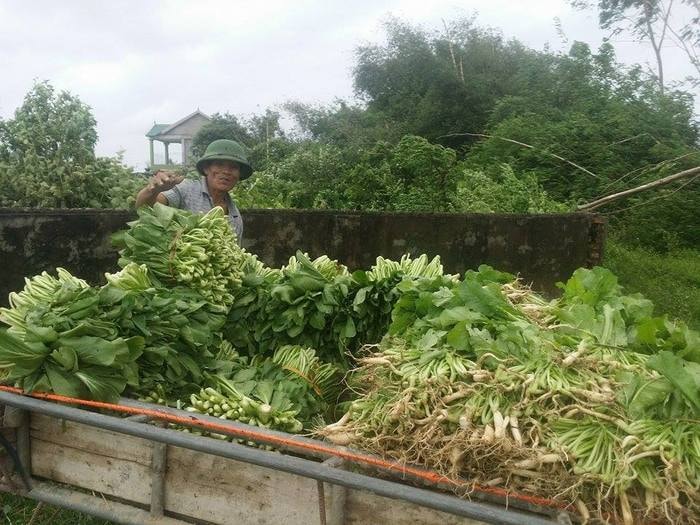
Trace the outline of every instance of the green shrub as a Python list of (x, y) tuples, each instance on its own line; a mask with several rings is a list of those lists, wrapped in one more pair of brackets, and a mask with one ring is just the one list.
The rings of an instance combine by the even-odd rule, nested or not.
[(628, 293), (640, 292), (654, 302), (656, 315), (667, 314), (673, 318), (681, 319), (694, 329), (700, 329), (700, 251), (687, 249), (663, 254), (659, 254), (645, 249), (629, 246), (613, 240), (607, 243), (604, 265), (617, 275), (620, 283)]

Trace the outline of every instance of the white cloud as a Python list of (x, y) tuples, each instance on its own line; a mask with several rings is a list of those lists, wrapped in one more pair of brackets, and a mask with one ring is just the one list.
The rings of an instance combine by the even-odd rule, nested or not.
[(119, 60), (107, 61), (88, 61), (75, 63), (64, 68), (57, 77), (57, 83), (70, 86), (74, 89), (85, 90), (94, 93), (107, 94), (111, 92), (128, 88), (134, 77), (147, 72), (147, 61), (137, 55), (131, 54)]
[[(143, 167), (148, 154), (148, 143), (144, 135), (154, 121), (173, 122), (199, 108), (208, 113), (223, 112), (250, 114), (291, 99), (321, 104), (352, 96), (352, 72), (355, 46), (368, 41), (379, 42), (383, 39), (382, 23), (390, 14), (429, 29), (440, 29), (442, 21), (478, 13), (477, 24), (502, 29), (505, 38), (515, 37), (538, 50), (548, 43), (555, 49), (565, 51), (574, 39), (586, 41), (596, 48), (604, 37), (593, 14), (573, 10), (566, 0), (533, 0), (527, 3), (510, 0), (358, 0), (354, 2), (310, 0), (287, 1), (165, 0), (161, 1), (113, 0), (106, 2), (75, 0), (60, 3), (48, 0), (0, 0), (0, 70), (3, 78), (0, 90), (0, 117), (10, 117), (35, 79), (51, 81), (57, 88), (70, 90), (93, 108), (98, 124), (98, 153), (110, 155), (125, 147), (127, 163)], [(645, 47), (632, 43), (617, 43), (621, 59), (628, 61), (648, 61), (653, 58)], [(554, 26), (554, 17), (559, 17), (570, 42), (562, 44)], [(680, 59), (668, 56), (668, 76), (680, 70)]]

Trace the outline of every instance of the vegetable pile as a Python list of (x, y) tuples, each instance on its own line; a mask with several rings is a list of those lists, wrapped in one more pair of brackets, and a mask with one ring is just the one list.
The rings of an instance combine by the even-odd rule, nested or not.
[(152, 207), (139, 208), (139, 220), (129, 223), (130, 230), (114, 235), (113, 241), (117, 247), (121, 248), (119, 265), (123, 267), (131, 262), (147, 265), (155, 282), (166, 285), (186, 285), (214, 304), (229, 306), (233, 299), (230, 291), (240, 283), (243, 252), (235, 243), (235, 236), (221, 208), (217, 206), (204, 215), (191, 214), (157, 203)]
[(141, 336), (124, 337), (114, 322), (102, 319), (99, 291), (59, 268), (57, 279), (45, 273), (26, 280), (25, 290), (10, 295), (11, 309), (0, 309), (0, 319), (11, 326), (7, 331), (0, 331), (0, 367), (5, 373), (4, 378), (27, 391), (51, 391), (70, 396), (100, 399), (116, 399), (128, 384), (135, 385), (138, 381), (136, 359), (143, 354), (144, 340)]
[(396, 304), (388, 335), (364, 357), (360, 357), (350, 385), (359, 394), (340, 421), (319, 432), (338, 444), (352, 445), (399, 460), (422, 464), (461, 481), (466, 490), (470, 485), (506, 487), (520, 492), (576, 502), (582, 516), (612, 517), (624, 523), (636, 523), (642, 515), (650, 519), (689, 522), (700, 510), (700, 403), (700, 338), (682, 325), (651, 316), (652, 304), (639, 296), (623, 296), (613, 275), (601, 268), (577, 271), (565, 287), (562, 299), (549, 303), (508, 275), (483, 267), (455, 285), (439, 278), (398, 285), (404, 291)]
[(346, 267), (324, 256), (311, 261), (305, 253), (297, 252), (281, 270), (270, 269), (248, 254), (242, 282), (230, 312), (225, 332), (227, 337), (237, 348), (246, 350), (250, 355), (267, 354), (284, 344), (297, 344), (315, 348), (323, 359), (346, 362), (346, 352), (354, 351), (364, 344), (378, 342), (387, 330), (393, 305), (400, 292), (395, 287), (403, 279), (412, 280), (435, 277), (444, 273), (438, 256), (429, 261), (425, 254), (415, 259), (405, 256), (398, 262), (379, 257), (375, 265), (367, 272), (359, 270), (350, 274)]
[(320, 363), (313, 349), (290, 345), (279, 348), (272, 358), (255, 358), (249, 365), (246, 358), (235, 357), (231, 362), (233, 366), (228, 379), (222, 374), (207, 377), (206, 382), (211, 385), (190, 396), (190, 403), (186, 410), (211, 415), (223, 419), (234, 420), (261, 427), (299, 433), (305, 427), (321, 424), (339, 393), (340, 376), (339, 369), (330, 363)]
[(10, 295), (10, 308), (0, 309), (0, 320), (10, 327), (0, 330), (0, 366), (4, 379), (30, 391), (45, 391), (85, 398), (111, 400), (126, 395), (221, 418), (288, 432), (307, 432), (400, 461), (423, 465), (454, 479), (460, 493), (485, 485), (553, 499), (586, 517), (632, 523), (642, 520), (693, 522), (700, 514), (700, 334), (654, 314), (651, 302), (638, 295), (624, 295), (613, 274), (601, 268), (577, 270), (554, 301), (539, 296), (511, 275), (484, 266), (460, 277), (444, 274), (439, 258), (403, 256), (398, 262), (379, 257), (372, 269), (352, 271), (325, 256), (314, 259), (298, 251), (282, 269), (270, 268), (235, 244), (233, 235), (219, 208), (201, 217), (158, 205), (140, 210), (140, 218), (114, 239), (121, 249), (120, 272), (106, 275), (107, 284), (93, 287), (64, 270), (28, 278), (24, 290)]

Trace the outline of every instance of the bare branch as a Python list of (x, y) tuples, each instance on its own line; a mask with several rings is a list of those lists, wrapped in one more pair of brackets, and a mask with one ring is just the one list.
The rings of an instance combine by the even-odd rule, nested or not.
[(670, 0), (665, 14), (663, 18), (663, 27), (661, 35), (659, 41), (659, 47), (661, 47), (665, 38), (666, 32), (669, 27), (669, 22), (668, 22), (674, 0)]
[(680, 35), (670, 26), (669, 29), (680, 45), (688, 57), (689, 60), (700, 75), (700, 60), (694, 47), (689, 47), (685, 39)]
[(648, 37), (653, 48), (657, 64), (657, 69), (659, 88), (662, 95), (664, 91), (664, 78), (663, 63), (661, 53), (661, 46), (663, 38), (663, 33), (665, 33), (665, 27), (661, 38), (657, 43), (657, 38), (652, 23), (654, 16), (653, 7), (651, 1), (649, 0), (644, 2), (643, 10), (644, 12), (644, 22), (646, 26), (646, 36)]
[(622, 209), (615, 210), (608, 212), (603, 212), (604, 215), (612, 215), (617, 213), (621, 213), (628, 210), (648, 205), (658, 200), (669, 197), (677, 193), (687, 186), (700, 179), (700, 175), (696, 175), (696, 176), (687, 181), (671, 192), (667, 194), (663, 194), (647, 200), (643, 202), (632, 205)]
[(700, 155), (700, 151), (693, 151), (695, 152), (688, 153), (669, 159), (664, 160), (656, 164), (648, 166), (642, 166), (626, 173), (617, 178), (612, 180), (600, 189), (604, 191), (611, 187), (620, 183), (627, 179), (627, 184), (642, 176), (654, 170), (657, 170), (689, 157)]
[(608, 146), (610, 146), (620, 144), (634, 140), (635, 140), (642, 137), (647, 136), (651, 137), (657, 144), (661, 144), (659, 140), (648, 132), (644, 132), (637, 135), (630, 137), (608, 144)]
[(463, 85), (465, 81), (464, 76), (461, 58), (460, 59), (460, 67), (458, 68), (454, 51), (454, 45), (452, 39), (452, 35), (444, 18), (442, 20), (445, 31), (446, 38), (448, 43), (448, 47), (454, 69), (457, 76), (461, 81)]
[[(539, 149), (531, 145), (511, 139), (484, 134), (476, 133), (469, 133), (465, 132), (463, 133), (456, 133), (444, 135), (436, 138), (438, 139), (443, 138), (465, 136), (488, 138), (496, 139), (512, 143), (524, 147), (537, 151), (541, 151)], [(601, 179), (601, 177), (585, 168), (565, 158), (550, 152), (542, 152), (548, 155), (564, 162), (592, 176), (597, 179)]]
[(686, 177), (697, 176), (700, 172), (700, 166), (698, 166), (657, 180), (625, 191), (613, 194), (579, 206), (576, 208), (580, 211), (590, 211), (616, 200), (653, 188), (668, 184)]

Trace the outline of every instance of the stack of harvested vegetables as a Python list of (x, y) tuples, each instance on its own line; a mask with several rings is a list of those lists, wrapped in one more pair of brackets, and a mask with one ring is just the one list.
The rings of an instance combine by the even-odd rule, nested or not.
[[(95, 288), (59, 269), (57, 279), (47, 274), (28, 279), (24, 291), (10, 295), (10, 308), (0, 310), (0, 319), (11, 327), (0, 333), (0, 365), (7, 380), (24, 388), (98, 399), (116, 399), (121, 393), (201, 413), (290, 432), (314, 430), (317, 435), (401, 461), (422, 464), (454, 479), (460, 491), (488, 485), (574, 503), (582, 515), (631, 523), (645, 515), (654, 520), (693, 522), (700, 514), (700, 336), (679, 323), (653, 316), (651, 303), (639, 296), (623, 296), (614, 276), (604, 269), (578, 270), (564, 286), (562, 298), (548, 302), (510, 275), (484, 267), (463, 277), (444, 275), (439, 259), (403, 257), (399, 262), (378, 258), (374, 268), (352, 272), (324, 256), (313, 260), (299, 252), (281, 269), (269, 268), (237, 246), (220, 210), (200, 217), (161, 206), (140, 210), (140, 218), (116, 239), (122, 249), (121, 272), (107, 275), (107, 285)], [(339, 395), (342, 372), (350, 366), (345, 394)], [(327, 425), (335, 409), (346, 412), (339, 422)]]
[(504, 487), (533, 495), (546, 495), (563, 502), (575, 500), (582, 515), (613, 516), (627, 524), (647, 515), (650, 519), (689, 522), (700, 513), (700, 337), (685, 326), (652, 316), (652, 304), (638, 296), (622, 296), (614, 276), (602, 268), (578, 270), (564, 288), (562, 299), (548, 303), (510, 276), (483, 266), (479, 272), (468, 272), (463, 281), (454, 285), (441, 278), (405, 285), (393, 312), (393, 322), (386, 337), (359, 361), (350, 385), (358, 395), (340, 421), (319, 431), (334, 442), (366, 449), (398, 460), (422, 464), (452, 477), (465, 490), (476, 485)]
[(235, 237), (221, 208), (217, 206), (205, 215), (190, 214), (158, 203), (151, 207), (144, 207), (139, 210), (139, 219), (129, 224), (130, 230), (114, 235), (113, 240), (116, 246), (122, 249), (119, 264), (123, 267), (132, 262), (147, 265), (154, 280), (165, 285), (185, 285), (195, 290), (211, 302), (229, 307), (233, 299), (231, 293), (240, 283), (244, 254), (235, 242)]

